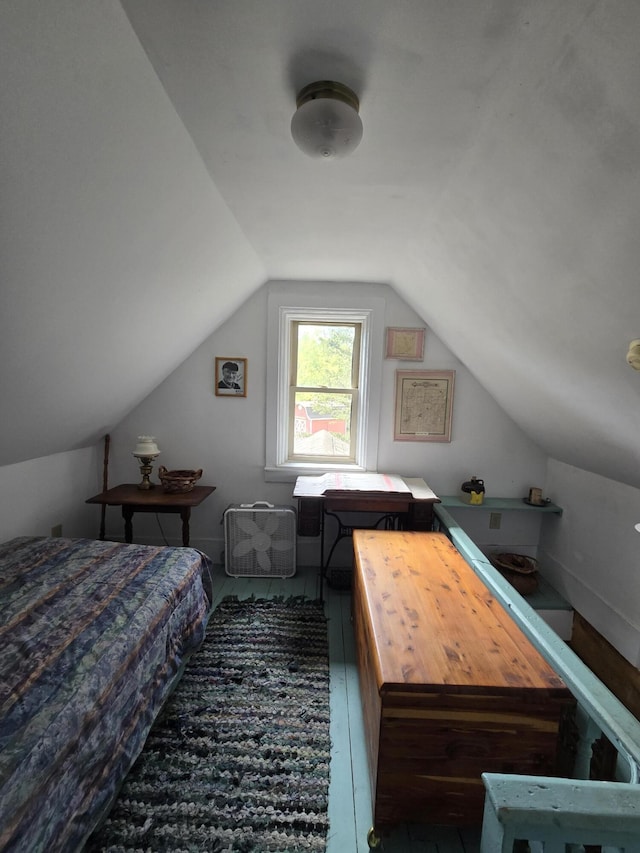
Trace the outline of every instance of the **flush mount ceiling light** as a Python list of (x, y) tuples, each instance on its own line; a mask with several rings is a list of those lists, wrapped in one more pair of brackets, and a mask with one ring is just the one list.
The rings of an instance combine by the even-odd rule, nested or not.
[(291, 122), (291, 132), (296, 145), (308, 156), (323, 159), (341, 158), (352, 153), (361, 141), (363, 132), (362, 122), (358, 113), (360, 101), (353, 91), (343, 84), (331, 81), (319, 81), (305, 86), (299, 93), (296, 100), (297, 108)]

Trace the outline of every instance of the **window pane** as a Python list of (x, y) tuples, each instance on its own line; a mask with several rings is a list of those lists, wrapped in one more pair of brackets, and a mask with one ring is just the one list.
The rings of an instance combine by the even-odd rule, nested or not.
[(339, 388), (352, 388), (353, 349), (355, 332), (354, 325), (305, 324), (298, 324), (297, 373), (294, 383), (297, 386)]
[(351, 456), (350, 429), (352, 396), (348, 394), (313, 392), (295, 392), (295, 411), (293, 451), (295, 455), (332, 457), (330, 456), (347, 457)]

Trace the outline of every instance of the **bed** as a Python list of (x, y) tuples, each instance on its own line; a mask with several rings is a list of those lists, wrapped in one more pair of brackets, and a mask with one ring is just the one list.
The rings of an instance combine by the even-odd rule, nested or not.
[(0, 545), (0, 852), (77, 851), (109, 809), (125, 775), (140, 752), (155, 717), (180, 676), (189, 655), (202, 643), (210, 606), (204, 587), (211, 568), (208, 558), (195, 549), (129, 545), (94, 540), (22, 537)]

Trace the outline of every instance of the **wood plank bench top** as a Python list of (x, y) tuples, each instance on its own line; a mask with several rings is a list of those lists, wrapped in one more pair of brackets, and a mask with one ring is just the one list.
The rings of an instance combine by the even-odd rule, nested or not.
[(497, 774), (482, 774), (487, 793), (481, 847), (487, 853), (500, 853), (513, 850), (514, 839), (523, 839), (545, 843), (544, 849), (565, 851), (568, 845), (603, 845), (610, 849), (622, 848), (630, 852), (640, 850), (640, 785), (624, 783)]
[(377, 653), (375, 657), (378, 687), (383, 691), (421, 689), (428, 685), (432, 690), (474, 692), (508, 693), (514, 690), (566, 695), (567, 687), (529, 641), (443, 533), (402, 531), (358, 531), (353, 532), (356, 568), (361, 574), (361, 591)]

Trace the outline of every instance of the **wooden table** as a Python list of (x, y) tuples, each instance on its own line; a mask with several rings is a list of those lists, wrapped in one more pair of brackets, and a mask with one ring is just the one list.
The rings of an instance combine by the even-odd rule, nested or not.
[(481, 772), (555, 775), (557, 768), (560, 717), (575, 702), (569, 690), (499, 604), (444, 534), (433, 532), (355, 530), (353, 536), (355, 556), (353, 610), (357, 655), (373, 801), (374, 826), (376, 833), (402, 821), (452, 825), (481, 824), (484, 800)]
[(200, 505), (216, 488), (211, 486), (195, 486), (191, 491), (182, 493), (169, 493), (158, 487), (146, 490), (139, 489), (136, 484), (120, 484), (89, 499), (85, 503), (113, 506), (121, 506), (125, 525), (125, 541), (130, 544), (133, 540), (132, 520), (134, 513), (169, 513), (180, 514), (182, 522), (182, 543), (186, 548), (189, 544), (189, 525), (191, 508)]
[[(433, 506), (440, 500), (420, 478), (419, 482), (431, 496), (417, 499), (408, 488), (405, 492), (387, 492), (359, 490), (328, 490), (320, 495), (303, 493), (305, 478), (298, 477), (294, 494), (298, 500), (298, 536), (320, 536), (320, 599), (323, 595), (323, 585), (336, 547), (342, 539), (352, 536), (354, 529), (373, 529), (383, 526), (387, 529), (403, 528), (402, 529), (427, 531), (433, 528)], [(325, 534), (327, 516), (335, 521), (335, 534), (326, 557)], [(351, 517), (362, 512), (375, 520), (369, 523), (346, 521), (345, 514)], [(408, 483), (417, 482), (409, 478)]]

